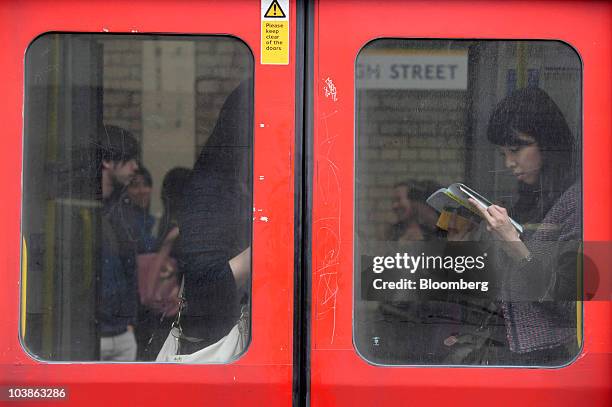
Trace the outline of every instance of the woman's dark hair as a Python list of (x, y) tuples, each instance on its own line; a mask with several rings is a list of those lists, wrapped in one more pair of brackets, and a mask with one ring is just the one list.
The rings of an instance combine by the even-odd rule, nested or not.
[(146, 168), (139, 164), (139, 165), (138, 169), (134, 172), (134, 177), (138, 176), (142, 176), (145, 184), (149, 187), (152, 187), (153, 183), (153, 181), (152, 177), (150, 173)]
[(579, 155), (578, 144), (572, 135), (564, 116), (559, 108), (546, 92), (536, 87), (529, 87), (514, 91), (496, 106), (490, 118), (487, 133), (488, 140), (494, 144), (502, 146), (521, 146), (527, 143), (519, 138), (521, 133), (534, 138), (539, 147), (542, 158), (542, 166), (540, 172), (540, 182), (536, 185), (530, 186), (519, 182), (519, 199), (513, 210), (513, 216), (518, 217), (520, 222), (536, 222), (540, 221), (564, 191), (576, 181)]
[(177, 217), (183, 207), (184, 197), (183, 191), (191, 175), (192, 170), (182, 167), (175, 167), (167, 172), (163, 180), (161, 190), (161, 198), (163, 206), (163, 213), (160, 222), (158, 237), (162, 240), (166, 235), (177, 223)]

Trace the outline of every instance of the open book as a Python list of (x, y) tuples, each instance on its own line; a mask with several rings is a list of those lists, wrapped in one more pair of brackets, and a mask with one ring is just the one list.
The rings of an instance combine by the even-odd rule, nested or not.
[[(465, 185), (460, 183), (453, 183), (449, 187), (440, 189), (427, 198), (426, 202), (440, 213), (449, 212), (457, 212), (465, 217), (474, 219), (474, 215), (478, 215), (476, 219), (480, 220), (481, 217), (479, 211), (468, 201), (469, 197), (473, 199), (485, 209), (494, 204), (478, 193)], [(510, 219), (511, 224), (517, 229), (519, 233), (523, 233), (523, 227), (511, 218)]]

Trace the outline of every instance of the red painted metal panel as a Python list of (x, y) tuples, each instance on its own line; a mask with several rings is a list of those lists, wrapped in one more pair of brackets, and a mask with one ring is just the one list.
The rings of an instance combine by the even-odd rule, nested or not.
[[(315, 26), (315, 64), (313, 230), (311, 386), (312, 404), (317, 406), (340, 405), (364, 406), (375, 405), (411, 405), (421, 403), (431, 405), (609, 405), (611, 401), (612, 366), (611, 303), (607, 301), (591, 301), (584, 304), (584, 350), (576, 361), (568, 367), (557, 369), (479, 368), (423, 368), (379, 367), (369, 364), (356, 353), (352, 342), (354, 201), (354, 63), (359, 50), (368, 42), (376, 38), (555, 39), (566, 41), (578, 51), (584, 63), (584, 163), (585, 241), (610, 241), (612, 234), (612, 216), (609, 209), (612, 199), (612, 128), (609, 118), (612, 107), (612, 5), (608, 2), (570, 2), (458, 1), (352, 2), (325, 0), (316, 3)], [(610, 273), (610, 264), (599, 263), (600, 270)], [(336, 86), (336, 101), (330, 93), (330, 82)]]
[[(1, 7), (1, 22), (3, 89), (0, 107), (3, 113), (3, 147), (0, 151), (0, 189), (2, 193), (0, 208), (3, 218), (3, 232), (0, 237), (0, 262), (3, 277), (0, 286), (0, 306), (3, 316), (0, 322), (0, 330), (4, 333), (0, 342), (0, 385), (51, 385), (68, 387), (71, 405), (242, 405), (246, 403), (257, 405), (290, 405), (292, 396), (293, 286), (294, 152), (295, 12), (290, 12), (290, 65), (260, 65), (260, 2), (251, 1), (213, 2), (175, 1), (126, 2), (120, 1), (59, 1), (4, 2)], [(230, 34), (245, 40), (255, 58), (254, 205), (264, 211), (269, 222), (254, 221), (253, 261), (252, 342), (246, 354), (234, 364), (217, 366), (189, 366), (138, 364), (104, 365), (92, 363), (40, 363), (30, 358), (23, 350), (18, 337), (19, 328), (20, 223), (24, 76), (24, 56), (29, 43), (39, 35), (50, 31), (110, 33)]]

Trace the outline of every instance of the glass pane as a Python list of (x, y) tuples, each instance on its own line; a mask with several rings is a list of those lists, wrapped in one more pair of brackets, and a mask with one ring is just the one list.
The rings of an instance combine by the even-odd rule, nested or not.
[(581, 61), (573, 49), (564, 43), (551, 41), (495, 41), (382, 39), (371, 42), (359, 53), (356, 63), (356, 230), (354, 340), (358, 352), (371, 363), (395, 365), (500, 365), (545, 366), (566, 364), (576, 356), (579, 348), (578, 265), (582, 238), (581, 179)]
[(180, 285), (184, 279), (184, 296), (189, 305), (182, 308), (180, 323), (186, 336), (198, 338), (196, 342), (181, 339), (180, 354), (190, 354), (220, 340), (241, 320), (241, 333), (248, 336), (248, 310), (250, 306), (250, 258), (252, 210), (253, 56), (247, 46), (238, 39), (224, 36), (181, 36), (74, 34), (46, 34), (33, 41), (26, 54), (23, 229), (26, 293), (23, 337), (26, 348), (36, 357), (48, 360), (154, 361), (178, 314)]

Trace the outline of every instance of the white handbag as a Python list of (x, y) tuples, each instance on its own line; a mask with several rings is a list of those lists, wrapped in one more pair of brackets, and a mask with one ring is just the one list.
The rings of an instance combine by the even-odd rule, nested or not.
[(225, 337), (221, 338), (219, 341), (191, 354), (177, 354), (179, 347), (179, 340), (185, 338), (180, 325), (180, 319), (185, 300), (183, 296), (184, 280), (183, 280), (179, 296), (180, 300), (178, 313), (169, 334), (162, 347), (156, 359), (156, 362), (168, 362), (197, 364), (226, 363), (230, 362), (244, 352), (248, 343), (249, 335), (249, 323), (247, 306), (243, 306), (240, 318), (236, 324)]

